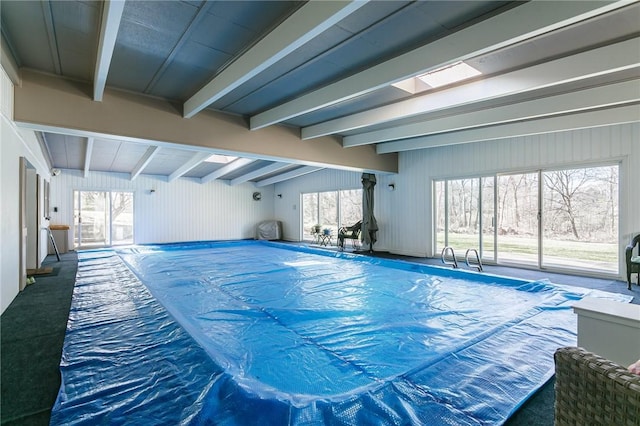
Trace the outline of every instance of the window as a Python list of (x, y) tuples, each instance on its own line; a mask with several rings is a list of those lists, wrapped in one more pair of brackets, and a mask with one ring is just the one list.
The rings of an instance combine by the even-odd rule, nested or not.
[(543, 225), (543, 265), (551, 267), (586, 267), (592, 269), (618, 271), (618, 234), (619, 206), (618, 202), (619, 170), (618, 166), (569, 169), (543, 172), (543, 201), (542, 205)]
[(133, 192), (87, 191), (74, 191), (74, 214), (75, 218), (74, 235), (74, 244), (76, 248), (91, 248), (125, 244), (133, 244)]
[(539, 228), (539, 205), (538, 201), (539, 173), (527, 173), (504, 175), (497, 176), (497, 205), (496, 216), (497, 245), (496, 256), (501, 261), (537, 266), (539, 258), (539, 246), (538, 242)]
[(324, 192), (302, 193), (302, 230), (303, 240), (313, 240), (312, 229), (315, 225), (320, 225), (322, 229), (330, 229), (335, 236), (339, 227), (352, 225), (362, 219), (362, 189), (355, 189), (353, 190), (329, 191)]
[(340, 216), (340, 226), (351, 226), (362, 219), (362, 202), (363, 198), (362, 189), (357, 189), (353, 190), (343, 190), (339, 192), (340, 206), (339, 212)]
[(457, 179), (435, 182), (436, 248), (440, 250), (447, 246), (452, 247), (459, 257), (463, 257), (467, 249), (472, 248), (477, 249), (482, 259), (491, 261), (495, 259), (494, 246), (494, 204), (493, 204), (495, 180), (491, 178), (474, 178), (470, 179)]
[(483, 260), (556, 269), (577, 269), (618, 274), (618, 185), (619, 164), (603, 166), (498, 175), (472, 178), (443, 180), (434, 182), (435, 244), (438, 253), (448, 246), (453, 248), (460, 259), (468, 248), (478, 249)]

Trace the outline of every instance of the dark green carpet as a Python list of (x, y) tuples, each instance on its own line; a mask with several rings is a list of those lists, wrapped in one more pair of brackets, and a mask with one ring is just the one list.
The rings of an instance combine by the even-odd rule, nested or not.
[(77, 267), (77, 256), (74, 252), (61, 255), (61, 261), (57, 262), (56, 256), (48, 256), (43, 266), (55, 266), (55, 274), (35, 275), (36, 282), (30, 285), (16, 297), (0, 318), (1, 395), (0, 404), (0, 421), (2, 425), (48, 425), (51, 409), (55, 401), (60, 384), (59, 366)]
[[(77, 257), (74, 251), (61, 255), (61, 262), (57, 262), (55, 256), (48, 256), (43, 266), (55, 266), (57, 273), (49, 276), (36, 276), (36, 282), (20, 293), (0, 318), (1, 340), (0, 344), (1, 378), (0, 423), (4, 425), (48, 425), (51, 409), (55, 401), (60, 384), (59, 365), (77, 267)], [(554, 382), (553, 378), (535, 394), (506, 422), (506, 426), (553, 426)], [(579, 281), (582, 286), (602, 287), (604, 283), (580, 277)], [(627, 292), (625, 283), (615, 282), (609, 284), (614, 291)], [(521, 270), (513, 269), (502, 274), (517, 277)], [(635, 304), (639, 300), (640, 287), (634, 285)]]

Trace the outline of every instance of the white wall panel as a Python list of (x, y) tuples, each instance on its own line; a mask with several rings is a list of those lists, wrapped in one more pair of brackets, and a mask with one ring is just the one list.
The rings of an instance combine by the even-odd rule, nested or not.
[(11, 81), (3, 69), (1, 69), (0, 84), (0, 110), (1, 114), (9, 120), (13, 120), (13, 104), (14, 96), (13, 85)]
[[(253, 201), (252, 194), (256, 190), (251, 183), (230, 187), (225, 181), (213, 181), (203, 185), (194, 179), (181, 178), (168, 184), (163, 178), (142, 175), (133, 181), (129, 180), (129, 174), (91, 172), (86, 179), (80, 171), (63, 170), (60, 175), (52, 179), (51, 192), (51, 207), (58, 207), (58, 213), (52, 213), (51, 223), (71, 225), (73, 230), (74, 219), (73, 208), (73, 190), (117, 190), (134, 192), (134, 239), (137, 244), (208, 240), (227, 240), (253, 238), (255, 234), (255, 226), (260, 221), (273, 218), (274, 199), (272, 186), (263, 187), (258, 190), (264, 195), (261, 201)], [(70, 247), (72, 247), (72, 238), (73, 232), (70, 232)]]
[[(431, 245), (432, 231), (431, 215), (432, 180), (437, 179), (464, 176), (476, 176), (489, 174), (585, 165), (613, 161), (621, 161), (621, 177), (620, 244), (622, 249), (634, 234), (640, 233), (640, 192), (637, 185), (640, 180), (640, 123), (628, 124), (517, 138), (427, 149), (401, 153), (399, 159), (399, 184), (394, 195), (399, 198), (393, 211), (398, 219), (396, 230), (398, 234), (387, 243), (393, 251), (403, 254), (425, 253), (429, 256), (434, 256)], [(621, 271), (626, 270), (621, 263)]]
[[(12, 120), (13, 100), (13, 86), (4, 70), (0, 67), (0, 160), (0, 308), (0, 313), (4, 311), (18, 293), (20, 269), (18, 251), (20, 235), (19, 222), (19, 157), (25, 157), (38, 174), (49, 180), (49, 171), (35, 135), (33, 131), (28, 131), (17, 128)], [(40, 231), (41, 238), (46, 242), (46, 233)], [(41, 254), (41, 259), (46, 255), (46, 244), (44, 244), (45, 249)], [(41, 223), (46, 223), (43, 217)]]
[[(301, 237), (301, 194), (305, 193), (349, 189), (358, 189), (362, 187), (360, 179), (361, 173), (338, 170), (321, 170), (293, 179), (275, 184), (274, 194), (275, 218), (283, 222), (283, 236), (285, 240), (296, 241), (300, 241)], [(281, 194), (283, 198), (278, 198), (276, 194)]]
[[(432, 240), (432, 183), (434, 179), (475, 176), (553, 168), (579, 166), (613, 161), (621, 163), (621, 174), (620, 245), (622, 249), (634, 234), (640, 233), (640, 192), (637, 187), (640, 180), (640, 123), (629, 124), (474, 143), (403, 152), (399, 155), (399, 175), (379, 175), (375, 195), (375, 212), (380, 228), (375, 249), (388, 250), (394, 253), (415, 256), (433, 256)], [(277, 184), (275, 188), (275, 194), (282, 194), (282, 199), (275, 198), (275, 216), (284, 223), (284, 239), (298, 241), (300, 237), (300, 194), (304, 192), (360, 188), (360, 173), (330, 170), (324, 170), (299, 178)], [(392, 192), (387, 190), (388, 183), (395, 183), (396, 189)], [(620, 270), (624, 272), (625, 268), (621, 263)]]

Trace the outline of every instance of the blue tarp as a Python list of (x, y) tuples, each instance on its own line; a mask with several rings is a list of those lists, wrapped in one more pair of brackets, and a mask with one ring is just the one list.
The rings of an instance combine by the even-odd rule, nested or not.
[(629, 301), (629, 297), (593, 290), (558, 286), (545, 281), (535, 282), (265, 242), (242, 241), (130, 247), (79, 253), (79, 266), (61, 364), (62, 384), (51, 418), (51, 424), (223, 424), (227, 425), (400, 424), (500, 424), (553, 374), (553, 353), (558, 347), (576, 344), (576, 320), (570, 306), (585, 295)]

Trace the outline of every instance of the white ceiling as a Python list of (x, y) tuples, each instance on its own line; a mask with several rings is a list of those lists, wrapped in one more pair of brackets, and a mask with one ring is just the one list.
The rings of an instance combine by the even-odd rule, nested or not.
[[(106, 88), (124, 90), (180, 103), (185, 120), (206, 108), (244, 117), (250, 130), (279, 124), (299, 129), (301, 140), (327, 135), (338, 136), (345, 148), (373, 144), (379, 154), (498, 138), (639, 120), (640, 8), (638, 1), (373, 1), (270, 1), (53, 1), (31, 2), (2, 0), (3, 67), (34, 70), (92, 83), (94, 100), (99, 101)], [(188, 146), (73, 135), (41, 133), (52, 168), (128, 173), (133, 180), (141, 174), (158, 175), (170, 181), (184, 176), (207, 181), (223, 178), (233, 185), (248, 181), (261, 186), (321, 169), (295, 161), (277, 162), (254, 155), (226, 165), (203, 162), (213, 151)], [(461, 60), (483, 72), (481, 77), (451, 86), (410, 94), (390, 84)]]

